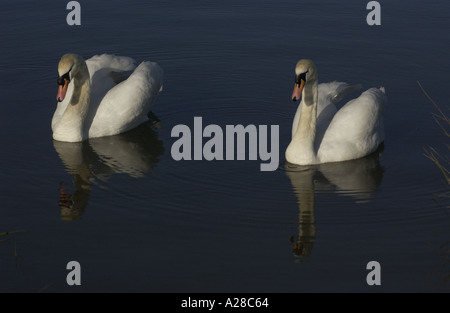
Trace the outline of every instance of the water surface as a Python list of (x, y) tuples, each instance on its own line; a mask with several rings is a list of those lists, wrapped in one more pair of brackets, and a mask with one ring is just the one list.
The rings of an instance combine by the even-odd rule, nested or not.
[[(448, 199), (440, 196), (448, 191), (440, 170), (424, 156), (424, 148), (431, 146), (445, 153), (446, 139), (432, 118), (433, 107), (417, 85), (418, 79), (438, 104), (448, 105), (449, 3), (382, 2), (382, 26), (367, 26), (365, 2), (357, 1), (201, 1), (100, 1), (82, 4), (82, 26), (67, 26), (65, 3), (53, 1), (6, 1), (0, 7), (2, 43), (0, 69), (0, 132), (3, 147), (0, 156), (0, 232), (21, 231), (0, 237), (0, 292), (439, 292), (448, 291), (449, 223)], [(72, 144), (52, 141), (50, 123), (55, 108), (57, 61), (67, 51), (87, 57), (104, 52), (158, 62), (166, 72), (164, 88), (153, 109), (163, 123), (163, 129), (155, 130), (148, 123), (129, 133)], [(295, 64), (300, 57), (314, 59), (322, 82), (337, 80), (387, 88), (388, 101), (385, 111), (386, 139), (383, 148), (365, 159), (291, 170), (284, 164), (284, 151), (290, 140), (291, 125), (296, 106), (291, 100)], [(173, 142), (170, 129), (181, 123), (193, 128), (194, 116), (202, 116), (204, 125), (279, 125), (280, 168), (272, 172), (260, 172), (260, 161), (174, 161), (170, 153)], [(75, 259), (82, 266), (82, 286), (68, 287), (66, 264)], [(382, 286), (368, 286), (366, 264), (373, 259), (381, 264)]]

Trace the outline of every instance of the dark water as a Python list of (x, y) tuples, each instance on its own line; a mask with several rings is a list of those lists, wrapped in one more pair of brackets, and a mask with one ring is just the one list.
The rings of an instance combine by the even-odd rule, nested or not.
[[(65, 1), (5, 1), (0, 4), (0, 57), (0, 134), (3, 148), (0, 157), (0, 232), (19, 232), (0, 236), (0, 292), (330, 292), (449, 292), (449, 219), (448, 198), (442, 197), (448, 190), (441, 172), (423, 153), (428, 146), (445, 153), (448, 141), (432, 118), (433, 107), (416, 84), (419, 80), (436, 102), (446, 107), (449, 103), (449, 3), (381, 1), (381, 26), (367, 26), (365, 1), (250, 1), (94, 1), (81, 3), (81, 26), (67, 26)], [(52, 142), (50, 123), (55, 108), (57, 61), (67, 51), (87, 57), (104, 52), (158, 62), (165, 71), (164, 90), (155, 103), (154, 111), (163, 122), (163, 128), (155, 131), (147, 124), (127, 134), (75, 144)], [(300, 57), (314, 59), (321, 81), (341, 80), (369, 87), (384, 85), (389, 99), (385, 112), (386, 141), (382, 150), (365, 159), (286, 172), (283, 153), (290, 140), (291, 123), (296, 107), (291, 100), (295, 64)], [(193, 126), (195, 116), (202, 116), (204, 125), (279, 125), (280, 170), (260, 172), (260, 161), (173, 161), (171, 129), (178, 124)], [(81, 264), (81, 286), (68, 286), (66, 264), (73, 259)], [(378, 261), (381, 267), (381, 286), (367, 285), (367, 262)]]

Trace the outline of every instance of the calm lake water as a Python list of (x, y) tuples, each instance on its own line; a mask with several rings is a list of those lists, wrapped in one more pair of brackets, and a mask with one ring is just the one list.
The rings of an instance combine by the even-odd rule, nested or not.
[[(431, 147), (445, 154), (448, 141), (431, 116), (435, 109), (418, 86), (418, 80), (439, 105), (449, 106), (449, 1), (381, 1), (381, 26), (367, 26), (367, 2), (355, 1), (158, 1), (101, 1), (81, 2), (81, 26), (67, 26), (66, 1), (3, 1), (0, 5), (0, 57), (0, 132), (3, 149), (0, 155), (0, 232), (14, 232), (0, 237), (0, 292), (405, 292), (449, 292), (449, 201), (443, 195), (449, 190), (439, 169), (424, 154), (424, 148)], [(152, 109), (164, 125), (156, 131), (147, 124), (129, 133), (74, 144), (53, 141), (50, 124), (56, 104), (58, 58), (69, 51), (88, 58), (95, 54), (108, 53), (158, 62), (165, 71), (164, 89)], [(290, 99), (294, 82), (294, 67), (299, 58), (314, 59), (322, 82), (337, 80), (369, 86), (385, 86), (388, 98), (385, 114), (386, 137), (383, 149), (368, 158), (286, 172), (284, 152), (290, 140), (291, 124), (297, 106)], [(260, 172), (260, 161), (175, 161), (171, 156), (172, 128), (181, 123), (193, 128), (195, 115), (203, 118), (203, 125), (279, 125), (280, 168), (275, 171)], [(78, 261), (81, 266), (81, 286), (69, 286), (66, 281), (68, 261)], [(366, 281), (368, 262), (378, 261), (381, 269), (381, 286), (369, 286)]]

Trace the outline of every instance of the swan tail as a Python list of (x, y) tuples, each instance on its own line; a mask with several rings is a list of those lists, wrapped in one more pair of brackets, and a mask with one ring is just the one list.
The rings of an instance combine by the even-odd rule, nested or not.
[(367, 103), (373, 103), (383, 107), (385, 102), (387, 101), (387, 97), (385, 93), (385, 88), (383, 87), (379, 87), (381, 88), (371, 88), (365, 91), (360, 97), (361, 98), (368, 99), (365, 101), (370, 101)]
[(154, 128), (158, 129), (162, 128), (162, 123), (160, 119), (151, 111), (149, 111), (147, 115), (147, 116), (151, 123)]
[(362, 85), (359, 84), (355, 85), (350, 85), (344, 84), (346, 85), (343, 85), (335, 91), (335, 92), (331, 97), (332, 102), (335, 104), (336, 104), (342, 100), (343, 98), (352, 93), (358, 91), (362, 88)]
[(111, 71), (109, 74), (109, 75), (113, 80), (116, 83), (114, 84), (118, 84), (125, 80), (129, 78), (129, 77), (133, 72), (133, 70), (129, 70), (131, 71), (120, 71), (122, 72), (115, 71)]
[(91, 77), (95, 74), (96, 71), (107, 68), (111, 71), (120, 72), (125, 72), (132, 71), (136, 68), (136, 64), (135, 60), (129, 57), (122, 56), (118, 56), (107, 54), (103, 54), (101, 55), (96, 55), (85, 61), (88, 66)]

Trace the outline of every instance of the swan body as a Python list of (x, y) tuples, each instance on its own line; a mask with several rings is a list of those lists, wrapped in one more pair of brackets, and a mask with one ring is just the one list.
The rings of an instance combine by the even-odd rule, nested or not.
[(335, 82), (318, 84), (317, 73), (314, 63), (310, 60), (300, 60), (296, 66), (296, 82), (292, 97), (294, 101), (302, 98), (295, 115), (292, 127), (292, 139), (285, 152), (286, 160), (291, 163), (301, 165), (306, 165), (345, 161), (363, 157), (375, 151), (384, 140), (383, 107), (386, 99), (384, 88), (371, 88), (362, 93), (359, 97), (348, 102), (338, 110), (334, 104), (347, 94), (360, 87), (340, 82)]
[(157, 63), (145, 61), (136, 67), (134, 60), (128, 57), (121, 57), (107, 54), (97, 55), (85, 61), (81, 56), (74, 54), (66, 54), (61, 59), (58, 65), (59, 76), (58, 81), (59, 87), (57, 95), (58, 104), (53, 116), (52, 123), (53, 138), (58, 141), (77, 142), (92, 138), (114, 135), (133, 129), (148, 119), (147, 115), (150, 111), (151, 106), (158, 94), (162, 90), (163, 78), (163, 71)]

